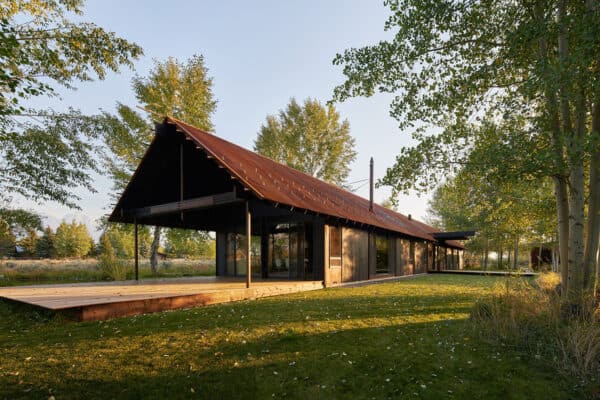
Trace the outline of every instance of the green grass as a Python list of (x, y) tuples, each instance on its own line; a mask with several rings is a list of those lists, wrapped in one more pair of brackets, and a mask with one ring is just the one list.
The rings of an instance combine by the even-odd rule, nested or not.
[(501, 279), (490, 277), (429, 275), (397, 282), (358, 287), (329, 289), (270, 298), (91, 323), (73, 323), (6, 303), (0, 303), (0, 399), (37, 398), (106, 398), (299, 399), (559, 399), (582, 398), (575, 382), (556, 374), (549, 360), (537, 359), (513, 349), (483, 342), (467, 317), (476, 299), (489, 295), (490, 287)]
[[(20, 260), (0, 261), (0, 287), (5, 286), (69, 283), (86, 282), (93, 282), (111, 280), (99, 269), (97, 259), (71, 259), (45, 260)], [(153, 274), (148, 261), (140, 261), (140, 279), (215, 275), (215, 269), (214, 260), (210, 259), (189, 260), (185, 259), (169, 259), (159, 262), (158, 272)], [(126, 260), (127, 268), (125, 279), (134, 279), (134, 274), (133, 260)]]

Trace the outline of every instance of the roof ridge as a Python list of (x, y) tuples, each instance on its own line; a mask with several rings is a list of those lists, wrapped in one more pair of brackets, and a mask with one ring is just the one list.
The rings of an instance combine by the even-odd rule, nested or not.
[[(260, 198), (302, 209), (330, 215), (336, 218), (350, 220), (360, 224), (364, 224), (428, 240), (435, 240), (431, 234), (437, 230), (423, 222), (415, 220), (401, 213), (374, 202), (373, 211), (369, 211), (369, 200), (346, 189), (303, 172), (225, 139), (213, 133), (208, 132), (171, 116), (166, 115), (164, 122), (174, 124), (206, 151), (245, 186)], [(228, 152), (223, 153), (223, 146), (238, 150), (246, 157), (254, 158), (258, 162), (262, 159), (265, 163), (265, 175), (258, 173), (254, 176), (248, 174), (242, 167), (238, 168), (231, 157), (225, 157)], [(271, 181), (282, 194), (285, 199), (275, 199), (267, 193), (262, 194), (266, 181)], [(308, 198), (312, 201), (333, 207), (338, 212), (329, 212), (309, 204), (300, 205), (293, 199), (297, 197), (302, 201)], [(275, 171), (279, 169), (286, 172), (282, 175)], [(308, 191), (305, 184), (307, 179), (310, 186)], [(281, 190), (284, 185), (287, 190)]]
[[(321, 183), (328, 185), (337, 190), (342, 191), (362, 201), (370, 201), (344, 188), (329, 182), (320, 179), (296, 169), (251, 150), (237, 144), (212, 133), (199, 128), (171, 116), (166, 116), (167, 119), (171, 120), (177, 124), (183, 124), (199, 131), (202, 133), (213, 136), (218, 140), (222, 141), (267, 160), (292, 171), (318, 181)], [(402, 217), (408, 221), (412, 221), (405, 215), (399, 212), (387, 208), (375, 202), (374, 203), (375, 206), (385, 212), (394, 214)], [(344, 202), (343, 198), (341, 202)]]

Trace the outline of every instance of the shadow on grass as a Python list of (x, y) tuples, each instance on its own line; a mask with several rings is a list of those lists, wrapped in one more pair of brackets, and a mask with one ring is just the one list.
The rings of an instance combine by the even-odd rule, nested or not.
[(464, 323), (429, 322), (406, 325), (349, 329), (335, 333), (281, 334), (266, 335), (250, 340), (245, 344), (221, 342), (206, 349), (191, 345), (165, 357), (165, 349), (149, 348), (141, 354), (124, 346), (121, 358), (104, 365), (93, 361), (97, 355), (92, 353), (89, 364), (71, 368), (71, 359), (48, 365), (33, 365), (24, 376), (0, 375), (0, 398), (43, 398), (51, 393), (60, 399), (79, 398), (84, 393), (87, 398), (165, 398), (256, 399), (274, 398), (315, 399), (427, 398), (522, 399), (534, 398), (555, 399), (578, 398), (562, 378), (557, 378), (553, 370), (541, 361), (522, 359), (519, 354), (506, 349), (492, 348), (473, 339), (466, 341), (464, 336), (470, 332)]
[(17, 301), (9, 300), (11, 299), (0, 298), (0, 319), (4, 326), (0, 326), (0, 332), (8, 326), (15, 323), (24, 324), (46, 324), (53, 321), (60, 322), (67, 322), (64, 318), (53, 311), (36, 306)]
[(464, 318), (477, 298), (487, 293), (488, 277), (423, 278), (408, 281), (355, 288), (332, 289), (113, 320), (101, 323), (65, 323), (53, 316), (32, 314), (32, 309), (0, 302), (0, 318), (6, 322), (0, 325), (0, 398), (71, 398), (151, 398), (261, 399), (266, 398), (321, 399), (451, 398), (562, 399), (584, 397), (572, 389), (573, 383), (557, 377), (549, 362), (528, 359), (513, 350), (480, 342), (471, 326)]
[[(28, 329), (28, 335), (13, 338), (14, 341), (29, 342), (33, 345), (47, 341), (63, 341), (65, 331), (78, 333), (69, 338), (69, 343), (75, 344), (79, 341), (95, 341), (98, 337), (98, 330), (93, 328), (101, 325), (119, 330), (118, 338), (127, 339), (155, 334), (175, 334), (196, 333), (200, 330), (220, 329), (225, 330), (250, 330), (285, 324), (298, 326), (323, 323), (336, 324), (353, 324), (361, 320), (404, 320), (409, 324), (413, 318), (428, 319), (450, 319), (457, 314), (462, 318), (470, 312), (475, 296), (471, 294), (414, 296), (398, 295), (343, 295), (345, 288), (334, 293), (316, 292), (275, 297), (209, 306), (122, 318), (101, 322), (90, 322), (78, 323), (69, 321), (66, 317), (37, 307), (15, 302), (4, 301), (0, 302), (0, 315), (5, 322), (21, 329)], [(327, 293), (325, 297), (317, 296), (322, 293)], [(0, 333), (4, 330), (0, 324)], [(111, 331), (107, 331), (107, 335), (111, 336)]]

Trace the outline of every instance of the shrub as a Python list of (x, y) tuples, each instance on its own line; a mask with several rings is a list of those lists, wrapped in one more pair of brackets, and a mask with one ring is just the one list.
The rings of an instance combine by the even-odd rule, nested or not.
[(569, 324), (568, 329), (564, 329), (556, 339), (557, 348), (560, 349), (559, 366), (562, 370), (583, 380), (587, 380), (596, 377), (600, 374), (600, 327), (597, 321), (574, 321)]
[(561, 319), (561, 300), (559, 294), (560, 283), (556, 273), (541, 274), (534, 282), (516, 278), (508, 278), (504, 284), (496, 286), (489, 297), (477, 301), (471, 313), (471, 318), (480, 334), (488, 339), (520, 348), (536, 357), (544, 356), (553, 361), (559, 371), (578, 378), (583, 382), (594, 381), (600, 373), (600, 323), (596, 317), (589, 321), (574, 320), (566, 322)]
[(116, 258), (109, 258), (103, 255), (99, 259), (99, 268), (102, 275), (102, 279), (119, 281), (117, 280), (125, 280), (127, 277), (127, 273), (128, 269), (125, 261)]
[(101, 242), (102, 252), (98, 261), (98, 265), (104, 279), (115, 280), (122, 280), (126, 279), (127, 273), (127, 268), (124, 261), (117, 258), (111, 243), (106, 234), (101, 237)]

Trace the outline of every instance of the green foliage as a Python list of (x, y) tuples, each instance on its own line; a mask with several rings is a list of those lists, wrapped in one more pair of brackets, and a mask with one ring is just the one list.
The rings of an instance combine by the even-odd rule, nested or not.
[[(572, 31), (573, 56), (569, 68), (558, 68), (556, 48), (559, 21), (556, 17), (557, 2), (533, 3), (503, 1), (443, 2), (425, 0), (391, 0), (386, 2), (392, 13), (384, 28), (395, 33), (393, 39), (371, 46), (348, 50), (336, 56), (333, 64), (342, 65), (346, 81), (334, 89), (334, 98), (341, 101), (354, 96), (372, 96), (376, 91), (397, 93), (391, 105), (391, 115), (397, 119), (401, 128), (413, 128), (413, 138), (417, 140), (417, 147), (404, 148), (380, 184), (391, 185), (398, 190), (429, 190), (445, 176), (456, 172), (466, 163), (477, 164), (481, 174), (498, 167), (496, 177), (505, 176), (507, 180), (525, 177), (531, 174), (549, 176), (564, 173), (561, 163), (555, 163), (556, 149), (551, 146), (549, 113), (542, 98), (549, 88), (556, 90), (559, 82), (576, 80), (579, 69), (589, 75), (583, 82), (598, 87), (597, 76), (590, 76), (597, 66), (592, 54), (597, 54), (600, 42), (598, 14), (586, 12), (583, 3), (568, 2), (570, 15), (566, 29)], [(542, 40), (550, 47), (547, 54), (539, 54)], [(481, 151), (469, 158), (472, 145), (477, 145)], [(442, 128), (433, 134), (424, 134), (427, 127)], [(565, 132), (559, 145), (564, 145), (570, 132)], [(499, 140), (489, 141), (489, 134), (498, 128), (494, 135)]]
[(27, 232), (31, 230), (42, 230), (42, 220), (40, 215), (31, 211), (19, 209), (0, 208), (0, 221), (4, 221), (6, 225), (15, 235), (25, 234)]
[(108, 70), (118, 71), (120, 65), (132, 66), (132, 60), (142, 55), (142, 49), (136, 45), (116, 36), (113, 32), (107, 32), (93, 23), (81, 22), (77, 23), (70, 21), (69, 17), (82, 15), (83, 0), (33, 0), (27, 1), (3, 0), (0, 9), (0, 54), (2, 62), (0, 77), (0, 118), (4, 118), (8, 115), (21, 113), (26, 110), (20, 101), (43, 94), (50, 95), (55, 94), (55, 85), (65, 86), (71, 89), (73, 81), (89, 81), (95, 78), (104, 79)]
[(42, 258), (54, 258), (57, 256), (55, 246), (55, 235), (51, 227), (46, 227), (43, 232), (42, 236), (37, 240), (36, 245), (35, 253), (37, 257)]
[[(333, 64), (342, 65), (346, 81), (334, 89), (334, 99), (342, 101), (352, 96), (370, 96), (377, 91), (397, 94), (391, 106), (391, 115), (397, 119), (401, 128), (412, 128), (417, 147), (403, 149), (380, 183), (394, 186), (394, 190), (427, 190), (446, 176), (455, 174), (467, 164), (478, 164), (471, 173), (509, 183), (543, 176), (552, 178), (555, 191), (559, 245), (564, 294), (573, 304), (580, 301), (582, 291), (593, 293), (598, 266), (596, 257), (600, 235), (600, 101), (600, 7), (596, 1), (557, 0), (541, 2), (511, 1), (485, 1), (451, 2), (428, 0), (387, 0), (391, 14), (384, 28), (393, 32), (393, 39), (357, 49), (350, 49), (336, 56)], [(435, 132), (426, 133), (429, 127), (438, 128)]]
[(83, 257), (87, 255), (92, 248), (93, 242), (86, 226), (82, 223), (77, 223), (74, 219), (71, 223), (67, 223), (64, 221), (57, 227), (55, 236), (54, 245), (58, 257)]
[(18, 245), (23, 248), (23, 253), (20, 255), (27, 257), (32, 257), (36, 255), (37, 243), (39, 239), (36, 230), (29, 230), (25, 236), (18, 241)]
[(306, 99), (301, 106), (292, 98), (286, 109), (280, 111), (278, 115), (268, 115), (255, 140), (254, 148), (258, 153), (310, 175), (341, 186), (348, 176), (350, 163), (355, 159), (356, 154), (354, 150), (355, 140), (350, 134), (350, 127), (347, 120), (341, 121), (339, 114), (332, 105), (323, 106), (316, 100)]
[[(148, 111), (161, 115), (170, 115), (205, 130), (213, 130), (211, 118), (217, 104), (213, 97), (212, 88), (212, 78), (208, 77), (208, 71), (205, 65), (203, 55), (192, 57), (184, 63), (172, 58), (162, 62), (156, 60), (154, 68), (146, 78), (136, 76), (132, 83), (136, 98)], [(101, 130), (106, 148), (103, 159), (107, 171), (113, 182), (113, 197), (118, 198), (126, 187), (153, 137), (153, 120), (155, 116), (146, 119), (129, 107), (118, 103), (116, 116), (104, 112)], [(153, 249), (158, 252), (160, 237), (160, 228), (156, 227), (157, 232)], [(117, 245), (116, 239), (112, 238), (113, 246), (126, 254), (123, 246)], [(151, 256), (151, 248), (147, 253), (144, 246), (142, 252)]]
[(16, 243), (16, 239), (8, 223), (2, 219), (0, 219), (0, 257), (10, 257), (14, 255)]
[(170, 229), (166, 231), (165, 237), (166, 241), (165, 246), (165, 250), (167, 253), (176, 257), (188, 257), (192, 258), (205, 257), (213, 257), (215, 253), (214, 239), (210, 237), (208, 233), (199, 231), (179, 229)]
[(208, 70), (202, 55), (194, 55), (184, 63), (170, 57), (164, 62), (155, 62), (154, 68), (146, 78), (136, 76), (133, 80), (133, 89), (137, 98), (148, 110), (161, 115), (169, 115), (182, 120), (203, 130), (212, 131), (213, 127), (211, 118), (216, 108), (217, 103), (214, 99), (212, 91), (213, 79), (208, 76)]
[(108, 234), (106, 233), (101, 236), (100, 241), (101, 252), (98, 261), (98, 267), (103, 276), (103, 279), (115, 280), (116, 281), (125, 279), (127, 270), (126, 265), (123, 261), (118, 258), (116, 253), (112, 246), (111, 241)]
[[(161, 115), (170, 115), (205, 130), (212, 130), (213, 126), (210, 119), (216, 108), (216, 102), (213, 98), (212, 87), (212, 78), (208, 78), (208, 71), (204, 64), (204, 56), (193, 56), (185, 64), (171, 57), (164, 62), (156, 61), (154, 68), (146, 79), (136, 75), (132, 84), (136, 98), (148, 111)], [(102, 131), (107, 150), (104, 157), (105, 165), (114, 183), (114, 196), (119, 196), (137, 167), (153, 137), (154, 132), (153, 115), (148, 120), (126, 105), (117, 102), (117, 115), (104, 113)]]
[[(132, 259), (134, 256), (134, 229), (133, 225), (127, 224), (117, 224), (109, 223), (103, 233), (100, 243), (100, 252), (102, 252), (103, 240), (106, 237), (109, 241), (116, 257), (121, 258)], [(138, 232), (138, 248), (140, 256), (149, 257), (152, 240), (149, 229), (148, 227), (140, 226)]]
[(90, 173), (96, 170), (96, 162), (93, 153), (97, 118), (85, 116), (72, 109), (64, 113), (58, 113), (51, 110), (35, 110), (26, 108), (24, 101), (41, 95), (54, 96), (58, 86), (73, 88), (74, 81), (88, 81), (95, 78), (104, 79), (108, 71), (118, 71), (121, 65), (132, 66), (132, 61), (142, 54), (141, 48), (91, 23), (70, 21), (69, 17), (82, 14), (83, 0), (60, 0), (56, 1), (38, 0), (26, 1), (2, 0), (0, 11), (0, 131), (0, 200), (9, 201), (13, 192), (37, 201), (50, 200), (75, 208), (77, 198), (72, 191), (78, 186), (92, 191)]
[(34, 212), (22, 209), (0, 208), (0, 255), (7, 256), (15, 256), (15, 245), (23, 247), (24, 251), (21, 255), (30, 257), (35, 255), (36, 241), (37, 243), (37, 231), (42, 229), (42, 225), (41, 216)]
[(0, 126), (0, 142), (4, 143), (0, 148), (0, 188), (2, 192), (0, 199), (7, 200), (10, 193), (15, 193), (36, 201), (52, 200), (76, 209), (79, 197), (73, 194), (73, 188), (80, 187), (93, 192), (90, 173), (98, 171), (95, 154), (97, 149), (94, 143), (98, 129), (98, 117), (88, 117), (72, 109), (65, 113), (46, 111), (36, 117), (36, 122), (19, 122), (20, 129), (2, 131)]

